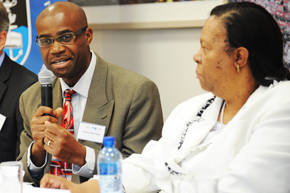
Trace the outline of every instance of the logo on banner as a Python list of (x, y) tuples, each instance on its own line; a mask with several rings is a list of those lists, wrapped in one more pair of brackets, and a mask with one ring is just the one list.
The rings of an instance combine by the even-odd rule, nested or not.
[(22, 65), (24, 64), (28, 57), (31, 49), (31, 35), (32, 37), (31, 31), (30, 8), (29, 0), (0, 0), (3, 4), (7, 10), (10, 23), (10, 25), (4, 50), (9, 57), (13, 60)]

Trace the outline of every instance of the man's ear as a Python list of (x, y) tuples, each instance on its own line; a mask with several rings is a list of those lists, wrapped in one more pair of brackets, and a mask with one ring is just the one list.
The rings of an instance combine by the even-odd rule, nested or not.
[(0, 31), (0, 51), (4, 51), (2, 50), (4, 49), (7, 37), (7, 32), (6, 31), (2, 31), (1, 33)]
[(240, 47), (235, 50), (236, 60), (235, 64), (236, 68), (238, 64), (240, 68), (245, 67), (243, 66), (247, 65), (248, 62), (249, 52), (245, 47)]
[(87, 44), (88, 45), (92, 42), (93, 34), (93, 30), (91, 28), (87, 28), (86, 32), (85, 33)]

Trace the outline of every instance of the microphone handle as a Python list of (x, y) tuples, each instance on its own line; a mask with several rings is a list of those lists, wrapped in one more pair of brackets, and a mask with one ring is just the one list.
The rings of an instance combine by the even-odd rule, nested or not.
[[(46, 106), (52, 108), (52, 85), (50, 84), (45, 84), (41, 85), (41, 102), (42, 106)], [(46, 113), (45, 113), (41, 116), (47, 116), (45, 115), (54, 116)], [(43, 138), (43, 145), (45, 145), (44, 140)]]
[(52, 86), (51, 84), (47, 84), (45, 85), (41, 85), (41, 102), (42, 106), (46, 106), (52, 108)]

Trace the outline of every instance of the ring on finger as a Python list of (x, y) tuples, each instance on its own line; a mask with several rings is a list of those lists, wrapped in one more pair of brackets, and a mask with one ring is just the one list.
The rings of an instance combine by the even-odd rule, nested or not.
[(51, 141), (49, 140), (47, 144), (47, 146), (50, 146)]

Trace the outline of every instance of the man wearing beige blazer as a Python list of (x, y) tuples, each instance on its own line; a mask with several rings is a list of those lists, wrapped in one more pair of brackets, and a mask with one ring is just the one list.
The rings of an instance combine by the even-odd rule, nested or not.
[[(41, 106), (41, 86), (39, 81), (23, 93), (20, 99), (20, 109), (24, 122), (24, 130), (21, 135), (20, 155), (17, 159), (23, 161), (25, 173), (24, 181), (33, 182), (37, 186), (44, 173), (48, 173), (52, 156), (62, 161), (73, 164), (72, 171), (72, 181), (79, 183), (85, 181), (97, 173), (96, 161), (97, 155), (102, 146), (102, 142), (88, 135), (77, 138), (81, 134), (85, 134), (82, 126), (94, 125), (103, 127), (105, 136), (115, 136), (116, 140), (115, 145), (121, 152), (124, 158), (134, 153), (140, 153), (147, 142), (152, 139), (157, 140), (161, 137), (161, 132), (163, 120), (158, 89), (152, 81), (143, 76), (107, 62), (90, 50), (89, 45), (92, 40), (92, 29), (87, 27), (87, 21), (84, 11), (78, 6), (69, 2), (56, 2), (42, 11), (36, 21), (36, 27), (38, 34), (37, 43), (40, 47), (42, 57), (46, 67), (54, 73), (53, 90), (53, 108)], [(72, 89), (77, 92), (72, 97), (75, 135), (74, 136), (60, 126), (62, 118), (63, 92), (67, 89)]]

